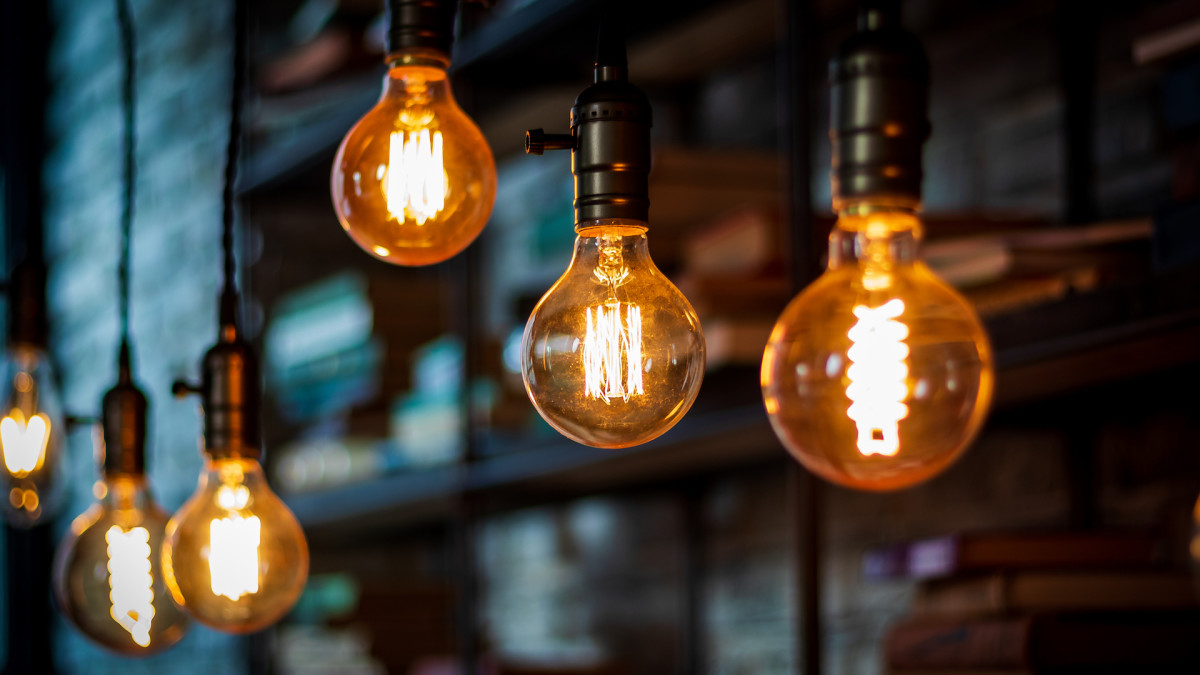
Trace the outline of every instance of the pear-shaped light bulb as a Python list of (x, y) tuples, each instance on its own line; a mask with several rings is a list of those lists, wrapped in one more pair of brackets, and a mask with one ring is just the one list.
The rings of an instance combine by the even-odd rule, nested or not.
[(8, 349), (4, 366), (3, 394), (0, 400), (0, 453), (3, 459), (3, 508), (7, 521), (19, 527), (31, 527), (51, 516), (62, 503), (63, 486), (61, 458), (65, 428), (55, 380), (48, 356), (40, 347), (28, 344), (16, 344)]
[(578, 442), (595, 447), (620, 448), (646, 443), (667, 431), (683, 417), (694, 401), (701, 385), (705, 362), (705, 344), (697, 315), (681, 292), (657, 269), (649, 256), (645, 222), (633, 220), (597, 220), (578, 224), (573, 260), (568, 269), (538, 303), (526, 325), (522, 343), (522, 373), (528, 395), (541, 416), (560, 433)]
[(55, 594), (58, 605), (73, 625), (91, 640), (112, 651), (129, 656), (145, 655), (166, 649), (180, 640), (188, 629), (189, 619), (173, 602), (164, 583), (159, 559), (169, 515), (151, 498), (144, 475), (110, 475), (95, 484), (94, 491), (98, 501), (74, 520), (57, 550), (54, 569)]
[(959, 457), (983, 424), (993, 389), (993, 359), (985, 332), (972, 307), (916, 257), (922, 228), (911, 210), (888, 208), (852, 208), (842, 212), (831, 235), (828, 270), (789, 304), (774, 327), (763, 357), (760, 382), (772, 427), (789, 452), (813, 472), (837, 484), (864, 490), (890, 490), (910, 486), (938, 474)]
[(218, 630), (235, 633), (247, 633), (261, 630), (282, 618), (296, 602), (304, 586), (308, 570), (308, 549), (303, 531), (292, 513), (268, 486), (261, 465), (255, 459), (209, 457), (195, 493), (168, 522), (163, 553), (164, 576), (174, 600), (195, 619)]
[(450, 61), (436, 50), (409, 49), (391, 55), (380, 101), (350, 131), (338, 149), (331, 176), (332, 200), (342, 227), (360, 247), (377, 258), (397, 265), (418, 266), (442, 262), (462, 251), (480, 234), (490, 215), (495, 198), (497, 178), (492, 152), (480, 130), (455, 102), (446, 71)]

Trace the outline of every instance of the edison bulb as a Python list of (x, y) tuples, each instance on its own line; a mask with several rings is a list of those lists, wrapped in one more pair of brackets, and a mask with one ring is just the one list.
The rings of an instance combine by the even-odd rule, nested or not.
[(75, 626), (90, 639), (111, 650), (126, 655), (150, 654), (171, 647), (183, 637), (189, 624), (187, 616), (173, 603), (164, 583), (159, 556), (169, 515), (161, 509), (148, 492), (144, 476), (120, 475), (97, 482), (94, 489), (98, 501), (74, 520), (56, 553), (54, 574), (56, 599), (61, 609)]
[(657, 269), (649, 256), (645, 222), (629, 220), (596, 220), (578, 226), (573, 260), (565, 273), (541, 299), (527, 322), (522, 342), (522, 372), (527, 393), (541, 416), (554, 428), (572, 440), (595, 447), (621, 448), (645, 443), (670, 429), (690, 408), (701, 385), (705, 360), (705, 344), (697, 315), (681, 292)]
[(910, 486), (938, 474), (958, 458), (980, 428), (990, 402), (993, 385), (992, 356), (983, 326), (966, 300), (939, 279), (916, 256), (922, 228), (912, 212), (891, 208), (842, 213), (831, 235), (828, 270), (789, 304), (773, 328), (762, 362), (761, 383), (769, 421), (788, 451), (813, 472), (837, 484), (864, 490), (890, 490)]
[(163, 554), (164, 577), (173, 597), (194, 619), (221, 631), (240, 633), (255, 632), (279, 620), (294, 605), (304, 587), (308, 570), (308, 548), (302, 529), (292, 513), (269, 488), (259, 462), (243, 458), (210, 458), (197, 490), (168, 523)]
[(455, 102), (446, 71), (448, 60), (432, 50), (409, 50), (391, 61), (380, 101), (351, 130), (338, 148), (331, 176), (332, 199), (342, 227), (360, 247), (377, 258), (397, 265), (414, 266), (427, 265), (447, 260), (467, 247), (480, 233), (490, 216), (496, 192), (496, 171), (491, 150), (479, 129)]
[(61, 456), (64, 425), (53, 373), (47, 355), (40, 348), (29, 345), (16, 345), (8, 351), (5, 367), (4, 394), (0, 403), (0, 453), (3, 457), (3, 471), (4, 513), (9, 522), (20, 527), (31, 527), (53, 514), (60, 504), (64, 481), (61, 475)]

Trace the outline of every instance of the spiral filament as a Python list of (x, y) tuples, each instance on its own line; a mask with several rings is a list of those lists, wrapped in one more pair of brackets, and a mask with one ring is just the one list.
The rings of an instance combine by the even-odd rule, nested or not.
[(211, 589), (214, 595), (221, 595), (235, 601), (248, 594), (257, 593), (259, 589), (259, 548), (261, 536), (261, 520), (256, 516), (244, 517), (232, 511), (246, 506), (250, 493), (244, 485), (235, 487), (223, 486), (218, 490), (217, 499), (220, 506), (232, 512), (226, 517), (213, 519), (210, 523), (210, 544), (209, 565)]
[(627, 403), (631, 396), (643, 394), (642, 324), (640, 306), (609, 299), (604, 305), (586, 309), (586, 331), (583, 347), (586, 395), (611, 403), (612, 398), (620, 398)]
[(410, 132), (396, 131), (390, 134), (389, 162), (387, 167), (380, 167), (381, 171), (385, 171), (384, 183), (387, 209), (392, 216), (401, 221), (413, 219), (419, 226), (438, 215), (445, 207), (446, 183), (443, 160), (443, 137), (441, 131), (430, 132), (428, 128)]
[(909, 332), (908, 327), (898, 320), (905, 308), (902, 300), (894, 299), (877, 308), (858, 305), (852, 310), (859, 321), (847, 332), (852, 345), (847, 353), (850, 364), (847, 373), (850, 383), (846, 389), (846, 395), (852, 402), (847, 411), (847, 416), (856, 423), (858, 430), (857, 446), (861, 454), (893, 456), (899, 451), (898, 423), (909, 414), (906, 404), (908, 367), (905, 360), (910, 352), (904, 341)]
[(5, 465), (9, 473), (19, 478), (23, 477), (37, 470), (43, 464), (50, 434), (50, 421), (44, 413), (35, 414), (27, 420), (21, 410), (15, 408), (0, 421), (0, 444), (3, 452)]
[(130, 634), (134, 642), (141, 647), (149, 647), (151, 624), (155, 613), (153, 605), (153, 580), (151, 573), (149, 534), (144, 527), (134, 527), (127, 532), (116, 526), (111, 526), (106, 533), (111, 608), (109, 613), (115, 621)]

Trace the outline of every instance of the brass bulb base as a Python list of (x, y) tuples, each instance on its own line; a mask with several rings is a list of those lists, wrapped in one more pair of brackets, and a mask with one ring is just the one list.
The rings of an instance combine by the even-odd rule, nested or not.
[(859, 32), (844, 42), (830, 63), (829, 73), (831, 86), (832, 193), (834, 211), (841, 211), (849, 202), (868, 200), (906, 208), (918, 208), (921, 201), (922, 147), (932, 131), (928, 120), (929, 64), (925, 52), (916, 37), (901, 28), (896, 3), (870, 3), (860, 17)]
[(120, 353), (118, 383), (104, 395), (102, 404), (103, 452), (103, 469), (106, 476), (126, 475), (139, 476), (145, 473), (145, 447), (147, 435), (148, 402), (146, 397), (133, 381), (129, 343), (122, 343)]

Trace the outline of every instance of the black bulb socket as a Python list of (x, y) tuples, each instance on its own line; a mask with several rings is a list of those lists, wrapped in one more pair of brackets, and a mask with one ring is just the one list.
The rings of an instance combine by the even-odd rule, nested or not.
[(457, 0), (386, 0), (387, 20), (386, 48), (389, 55), (412, 49), (432, 50), (443, 54), (448, 60), (452, 48)]
[(931, 131), (928, 115), (929, 81), (929, 61), (917, 38), (900, 26), (898, 2), (868, 2), (859, 17), (859, 31), (843, 43), (831, 61), (829, 71), (831, 87), (832, 193), (835, 212), (853, 202), (866, 201), (882, 205), (916, 208), (920, 205), (923, 174), (921, 150)]
[(102, 462), (104, 473), (107, 477), (122, 476), (142, 476), (145, 471), (145, 448), (147, 437), (148, 399), (132, 379), (129, 345), (123, 342), (120, 352), (118, 383), (105, 393), (102, 402), (103, 457)]

